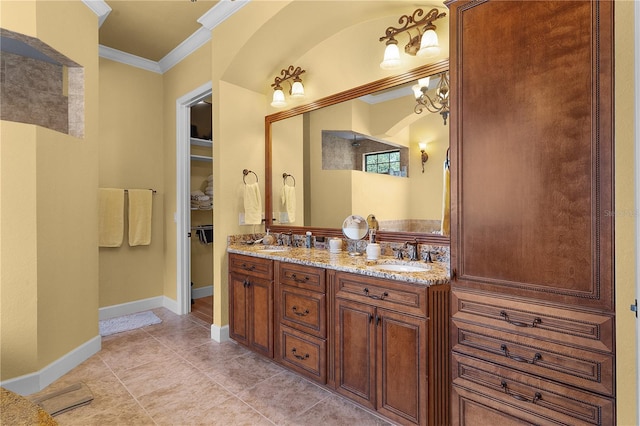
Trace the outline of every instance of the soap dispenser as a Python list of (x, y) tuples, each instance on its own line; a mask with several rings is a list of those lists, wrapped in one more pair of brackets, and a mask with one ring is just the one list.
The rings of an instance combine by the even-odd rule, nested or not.
[(270, 245), (274, 244), (275, 240), (275, 238), (270, 233), (269, 229), (268, 228), (266, 234), (263, 238), (263, 244), (266, 245)]

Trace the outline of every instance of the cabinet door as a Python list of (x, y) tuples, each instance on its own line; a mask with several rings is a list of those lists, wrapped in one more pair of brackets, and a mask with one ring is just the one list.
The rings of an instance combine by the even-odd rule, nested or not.
[(249, 345), (253, 350), (273, 359), (273, 282), (269, 280), (265, 280), (257, 278), (249, 278), (249, 283), (248, 287), (250, 295), (248, 309), (250, 313), (249, 318)]
[(427, 392), (427, 337), (426, 320), (378, 308), (375, 319), (377, 339), (377, 408), (380, 413), (392, 419), (405, 423), (409, 421), (416, 424), (426, 424), (426, 419), (428, 399)]
[(247, 290), (248, 279), (246, 275), (231, 272), (229, 275), (229, 301), (230, 337), (234, 340), (241, 344), (248, 345), (249, 339), (249, 322), (248, 299), (248, 288)]
[(563, 304), (613, 312), (613, 84), (613, 1), (455, 1), (450, 3), (451, 109), (451, 265), (457, 276), (452, 285)]
[(375, 409), (376, 384), (375, 377), (375, 324), (374, 320), (375, 308), (365, 304), (340, 299), (336, 299), (336, 387), (338, 392), (370, 408)]

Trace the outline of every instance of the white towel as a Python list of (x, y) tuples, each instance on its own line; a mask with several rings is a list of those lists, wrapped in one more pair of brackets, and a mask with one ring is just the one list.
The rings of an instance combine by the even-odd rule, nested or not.
[(245, 224), (262, 224), (262, 205), (259, 185), (256, 183), (249, 184), (244, 184), (244, 198), (245, 220)]
[(153, 191), (144, 189), (128, 189), (129, 201), (129, 246), (150, 245), (151, 240), (152, 206), (152, 197)]
[(286, 211), (288, 218), (288, 223), (291, 223), (295, 222), (296, 206), (296, 202), (295, 187), (291, 186), (285, 184), (282, 189), (282, 194), (281, 199)]
[(108, 188), (99, 188), (99, 247), (120, 247), (122, 243), (124, 230), (124, 189)]
[(443, 200), (442, 211), (441, 230), (441, 234), (446, 236), (450, 236), (450, 172), (449, 167), (445, 164), (444, 168), (443, 185)]

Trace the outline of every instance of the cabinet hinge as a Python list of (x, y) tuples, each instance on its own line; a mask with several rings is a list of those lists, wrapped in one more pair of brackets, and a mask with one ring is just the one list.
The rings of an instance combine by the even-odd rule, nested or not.
[(634, 304), (630, 305), (630, 310), (634, 312), (635, 312), (636, 319), (638, 316), (638, 303), (637, 299), (635, 299)]

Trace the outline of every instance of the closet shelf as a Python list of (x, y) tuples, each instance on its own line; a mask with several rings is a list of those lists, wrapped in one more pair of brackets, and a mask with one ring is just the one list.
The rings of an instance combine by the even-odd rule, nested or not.
[(214, 209), (210, 208), (204, 209), (196, 208), (191, 208), (191, 211), (211, 211)]
[(191, 156), (191, 160), (201, 161), (210, 162), (212, 161), (212, 157), (210, 156), (196, 155), (192, 154)]
[(206, 147), (212, 147), (212, 141), (210, 140), (208, 140), (196, 138), (191, 137), (190, 140), (191, 145), (194, 145)]

